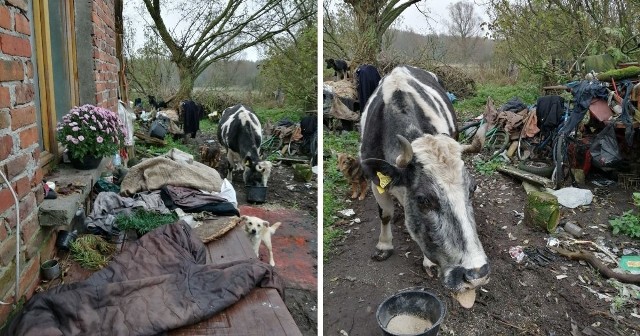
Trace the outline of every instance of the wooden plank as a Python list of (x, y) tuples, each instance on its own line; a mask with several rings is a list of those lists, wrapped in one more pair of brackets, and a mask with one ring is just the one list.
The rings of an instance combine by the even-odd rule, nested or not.
[(497, 171), (516, 177), (520, 179), (537, 185), (541, 185), (547, 188), (554, 188), (555, 186), (552, 180), (516, 168), (511, 166), (503, 166), (498, 168), (497, 167)]
[[(220, 313), (204, 321), (169, 332), (169, 336), (204, 336), (208, 335), (241, 336), (275, 335), (296, 336), (302, 335), (277, 290), (270, 288), (255, 288), (248, 295), (232, 306)], [(257, 258), (246, 235), (241, 227), (237, 226), (219, 239), (207, 244), (207, 264), (221, 264), (241, 260), (253, 259)]]

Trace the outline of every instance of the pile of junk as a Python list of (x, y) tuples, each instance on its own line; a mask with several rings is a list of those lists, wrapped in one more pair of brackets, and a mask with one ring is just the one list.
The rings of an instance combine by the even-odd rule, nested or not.
[(462, 139), (472, 139), (476, 133), (486, 135), (480, 139), (483, 146), (492, 152), (491, 160), (503, 160), (509, 163), (516, 163), (518, 171), (532, 173), (540, 177), (546, 187), (557, 189), (570, 182), (573, 186), (585, 183), (586, 178), (612, 183), (616, 180), (624, 187), (640, 186), (640, 168), (637, 149), (638, 135), (635, 131), (640, 125), (640, 67), (634, 65), (597, 74), (592, 72), (582, 80), (556, 86), (544, 88), (545, 92), (553, 91), (562, 93), (540, 96), (534, 105), (528, 106), (515, 96), (497, 109), (488, 98), (484, 113), (476, 118), (461, 123), (459, 129)]

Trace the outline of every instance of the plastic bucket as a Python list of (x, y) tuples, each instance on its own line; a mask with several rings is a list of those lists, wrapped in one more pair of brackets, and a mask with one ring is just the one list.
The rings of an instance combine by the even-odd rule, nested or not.
[[(436, 336), (439, 332), (439, 328), (446, 314), (446, 306), (436, 295), (422, 288), (415, 287), (402, 290), (383, 301), (377, 309), (376, 316), (378, 324), (385, 334), (393, 336), (404, 335)], [(402, 323), (403, 330), (395, 329), (392, 320), (396, 318), (407, 318), (419, 322), (412, 326), (407, 326), (407, 319)], [(421, 330), (416, 330), (419, 325), (426, 326)]]
[(58, 277), (61, 273), (60, 266), (57, 260), (53, 259), (45, 261), (43, 264), (42, 263), (40, 268), (41, 270), (41, 275), (44, 280), (52, 280)]
[(58, 230), (58, 235), (56, 241), (56, 246), (58, 249), (66, 251), (70, 249), (70, 245), (77, 237), (77, 233), (75, 232), (69, 232), (65, 230), (60, 230), (59, 232)]
[(246, 191), (246, 196), (247, 202), (252, 203), (262, 203), (266, 202), (267, 187), (261, 186), (247, 186), (245, 187)]

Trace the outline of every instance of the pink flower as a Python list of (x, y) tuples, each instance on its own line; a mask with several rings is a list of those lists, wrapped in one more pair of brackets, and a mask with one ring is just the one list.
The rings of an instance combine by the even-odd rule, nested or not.
[(79, 141), (84, 141), (85, 137), (84, 139), (84, 136), (80, 135), (78, 138)]
[(105, 140), (100, 136), (98, 136), (96, 139), (97, 143), (101, 143)]
[(94, 131), (96, 131), (96, 127), (92, 126), (90, 126), (90, 129)]
[(80, 128), (76, 126), (72, 128), (72, 131), (76, 132), (80, 130)]
[(70, 141), (74, 138), (70, 135), (67, 135), (66, 138), (67, 141)]
[(75, 144), (78, 144), (79, 143), (78, 139), (72, 137), (71, 142)]

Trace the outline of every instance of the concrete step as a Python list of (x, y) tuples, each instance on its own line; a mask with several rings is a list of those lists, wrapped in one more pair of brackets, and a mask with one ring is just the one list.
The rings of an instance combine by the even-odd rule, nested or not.
[(56, 183), (56, 188), (74, 185), (74, 192), (67, 195), (63, 195), (59, 193), (57, 199), (45, 199), (40, 206), (39, 211), (39, 221), (41, 226), (66, 226), (70, 224), (78, 207), (84, 205), (91, 191), (93, 185), (99, 178), (109, 160), (105, 157), (97, 169), (87, 170), (78, 170), (67, 164), (63, 164), (59, 165), (57, 171), (46, 177), (48, 181), (52, 181)]

